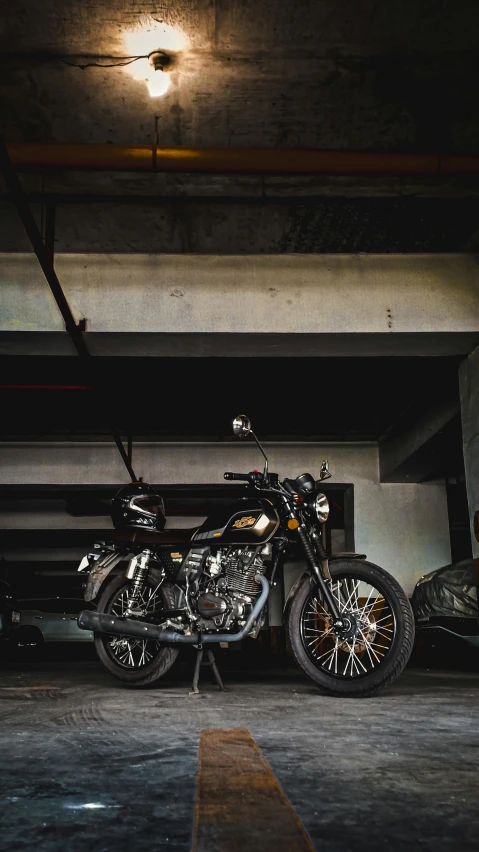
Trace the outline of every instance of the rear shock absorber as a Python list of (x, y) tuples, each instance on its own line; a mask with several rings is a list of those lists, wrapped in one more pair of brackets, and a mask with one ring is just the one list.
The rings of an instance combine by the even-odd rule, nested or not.
[(149, 561), (152, 554), (150, 550), (144, 550), (138, 555), (132, 558), (129, 564), (126, 574), (127, 578), (133, 581), (131, 587), (128, 597), (128, 602), (126, 615), (130, 615), (133, 609), (136, 605), (140, 596), (148, 570)]

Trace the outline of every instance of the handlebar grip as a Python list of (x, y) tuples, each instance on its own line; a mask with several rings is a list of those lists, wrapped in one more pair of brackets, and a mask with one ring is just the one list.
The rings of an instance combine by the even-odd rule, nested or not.
[(224, 475), (224, 479), (229, 480), (234, 480), (249, 481), (250, 479), (250, 475), (248, 474), (229, 472), (225, 472)]

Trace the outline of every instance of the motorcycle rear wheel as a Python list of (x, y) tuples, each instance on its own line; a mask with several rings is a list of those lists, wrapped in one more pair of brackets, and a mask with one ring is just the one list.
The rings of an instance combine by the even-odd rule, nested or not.
[[(150, 640), (131, 639), (96, 633), (93, 639), (98, 657), (110, 674), (119, 680), (134, 687), (141, 687), (150, 685), (165, 676), (174, 663), (179, 653), (179, 649)], [(143, 602), (151, 604), (146, 609), (160, 608), (171, 609), (175, 606), (173, 590), (169, 583), (162, 582), (163, 576), (157, 569), (150, 568), (145, 583)], [(131, 585), (123, 574), (114, 579), (106, 586), (99, 599), (97, 609), (102, 612), (113, 612), (117, 615), (121, 615), (123, 602)]]
[(369, 562), (344, 559), (330, 563), (331, 590), (338, 602), (342, 617), (351, 616), (358, 632), (345, 637), (336, 635), (327, 606), (310, 574), (305, 575), (296, 593), (289, 611), (288, 624), (289, 638), (296, 663), (321, 690), (331, 695), (345, 697), (367, 697), (375, 695), (399, 676), (407, 663), (413, 647), (415, 630), (413, 614), (408, 599), (400, 585), (388, 572)]

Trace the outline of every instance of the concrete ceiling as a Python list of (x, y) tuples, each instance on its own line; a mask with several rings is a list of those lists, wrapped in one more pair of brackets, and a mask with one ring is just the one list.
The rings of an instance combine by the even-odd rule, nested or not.
[[(0, 11), (1, 84), (0, 133), (8, 140), (151, 144), (157, 115), (160, 146), (252, 146), (477, 154), (479, 150), (479, 6), (467, 0), (334, 0), (235, 0), (182, 0), (160, 4), (141, 4), (119, 0), (20, 0)], [(57, 211), (56, 251), (303, 252), (392, 251), (479, 251), (479, 181), (466, 178), (361, 178), (100, 174), (61, 173), (21, 177), (31, 198), (60, 196), (65, 202)], [(188, 43), (173, 68), (171, 90), (161, 99), (151, 99), (144, 82), (132, 79), (129, 68), (72, 67), (99, 56), (125, 56), (125, 33), (152, 20), (150, 16), (182, 31)], [(23, 250), (26, 242), (8, 203), (0, 206), (1, 250)], [(75, 198), (88, 194), (96, 199), (95, 205), (80, 205)], [(135, 203), (130, 208), (118, 196)]]
[[(58, 206), (55, 239), (55, 252), (170, 253), (221, 254), (390, 252), (394, 253), (479, 252), (479, 198), (451, 199), (318, 198), (272, 199), (191, 199), (187, 197), (170, 199), (160, 198), (154, 204), (141, 202), (89, 203), (63, 203)], [(29, 251), (30, 246), (19, 219), (7, 203), (0, 206), (1, 251)], [(37, 220), (41, 221), (40, 207), (36, 205)]]
[[(397, 150), (424, 150), (478, 153), (479, 132), (477, 121), (479, 70), (478, 60), (479, 6), (465, 0), (387, 0), (342, 0), (315, 2), (308, 0), (184, 0), (159, 4), (141, 4), (119, 0), (22, 0), (4, 7), (0, 45), (3, 55), (3, 100), (2, 133), (11, 140), (44, 140), (149, 144), (155, 115), (160, 116), (160, 139), (166, 145), (219, 145)], [(151, 15), (184, 32), (188, 43), (173, 71), (173, 85), (164, 99), (150, 99), (145, 84), (131, 79), (129, 68), (81, 69), (64, 65), (59, 58), (81, 63), (80, 55), (125, 55), (124, 34)]]

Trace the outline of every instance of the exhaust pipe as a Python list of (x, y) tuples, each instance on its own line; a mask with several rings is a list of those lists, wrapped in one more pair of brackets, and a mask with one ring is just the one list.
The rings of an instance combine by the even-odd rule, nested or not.
[[(163, 629), (156, 625), (132, 619), (123, 619), (107, 613), (101, 613), (85, 610), (79, 614), (77, 621), (78, 626), (83, 629), (106, 634), (125, 637), (147, 639), (167, 644), (197, 644), (200, 640), (199, 634), (185, 635), (170, 629)], [(262, 586), (262, 590), (243, 628), (235, 634), (227, 633), (201, 634), (201, 644), (239, 641), (247, 636), (261, 612), (268, 598), (270, 588), (267, 579), (262, 575), (258, 574), (255, 578)]]

